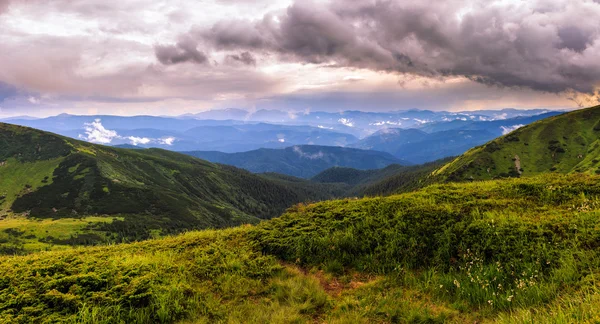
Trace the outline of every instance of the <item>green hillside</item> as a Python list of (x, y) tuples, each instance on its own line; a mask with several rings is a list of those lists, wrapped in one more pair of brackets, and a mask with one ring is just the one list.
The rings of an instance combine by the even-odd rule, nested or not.
[(538, 177), (431, 186), (416, 192), (388, 197), (330, 201), (312, 204), (299, 204), (280, 217), (253, 226), (187, 233), (179, 236), (104, 247), (89, 247), (12, 257), (0, 257), (0, 323), (15, 323), (390, 323), (594, 323), (599, 321), (600, 307), (600, 177), (584, 175), (545, 175)]
[(519, 129), (479, 147), (474, 148), (436, 172), (435, 175), (443, 179), (449, 180), (488, 179), (508, 177), (530, 176), (542, 173), (552, 172), (561, 173), (584, 173), (591, 174), (600, 173), (600, 106), (579, 110), (541, 120)]
[(382, 196), (412, 191), (433, 183), (435, 179), (430, 177), (431, 173), (452, 160), (452, 157), (416, 166), (409, 166), (391, 165), (383, 169), (369, 170), (359, 170), (350, 168), (336, 167), (328, 169), (310, 179), (314, 182), (332, 184), (345, 184), (346, 188), (340, 196), (345, 197)]
[[(53, 244), (72, 244), (143, 239), (159, 234), (175, 233), (187, 229), (230, 226), (245, 223), (253, 223), (276, 216), (293, 203), (326, 199), (335, 196), (327, 185), (311, 186), (300, 184), (290, 184), (280, 179), (276, 181), (232, 167), (214, 164), (185, 155), (159, 149), (137, 150), (120, 149), (87, 143), (24, 127), (0, 124), (0, 217), (15, 223), (15, 219), (25, 221), (16, 227), (9, 227), (0, 221), (0, 228), (14, 234), (5, 239), (18, 245), (29, 244), (33, 247), (42, 248)], [(42, 235), (26, 222), (42, 219), (63, 220), (83, 220), (60, 237)], [(86, 219), (90, 216), (100, 216), (105, 219)], [(66, 221), (54, 225), (63, 226)], [(7, 252), (15, 250), (13, 245)]]
[(296, 145), (282, 149), (269, 149), (263, 148), (246, 152), (232, 153), (227, 153), (211, 151), (203, 151), (181, 152), (183, 153), (213, 162), (231, 165), (257, 173), (271, 172), (306, 178), (312, 177), (322, 171), (332, 167), (348, 167), (363, 170), (384, 168), (392, 164), (411, 164), (392, 156), (390, 153), (343, 147), (308, 145)]
[(311, 178), (311, 181), (321, 183), (342, 183), (353, 186), (365, 183), (373, 182), (391, 176), (409, 167), (402, 166), (397, 164), (393, 164), (381, 169), (362, 170), (346, 167), (333, 167), (323, 171)]

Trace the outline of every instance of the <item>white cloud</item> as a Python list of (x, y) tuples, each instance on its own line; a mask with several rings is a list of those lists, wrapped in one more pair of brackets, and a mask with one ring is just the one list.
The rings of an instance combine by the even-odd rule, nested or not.
[(175, 138), (173, 137), (169, 137), (165, 138), (162, 138), (158, 140), (158, 143), (164, 145), (168, 145), (170, 146), (174, 144)]
[(350, 127), (354, 127), (354, 123), (351, 119), (341, 118), (337, 121), (339, 122), (346, 126)]
[(81, 134), (77, 135), (81, 139), (92, 143), (105, 144), (111, 144), (115, 140), (128, 140), (132, 145), (136, 146), (141, 144), (144, 145), (153, 143), (163, 145), (172, 145), (177, 138), (169, 137), (157, 139), (145, 137), (131, 136), (121, 136), (116, 131), (107, 129), (103, 126), (100, 119), (95, 119), (92, 123), (84, 123), (85, 135)]
[(321, 129), (326, 129), (333, 130), (333, 127), (328, 127), (321, 125), (316, 126)]
[(301, 157), (303, 158), (312, 159), (310, 160), (320, 159), (324, 157), (326, 155), (321, 151), (320, 151), (317, 153), (312, 154), (303, 152), (300, 147), (296, 146), (294, 146), (293, 149), (293, 151)]
[(92, 123), (84, 123), (85, 135), (79, 134), (79, 138), (94, 143), (107, 144), (111, 144), (112, 140), (119, 137), (116, 131), (106, 129), (101, 123), (101, 119), (95, 119)]
[(524, 126), (526, 125), (520, 124), (516, 124), (518, 125), (506, 126), (501, 126), (500, 128), (502, 129), (503, 135), (505, 135), (515, 130)]
[(493, 117), (494, 120), (502, 120), (507, 119), (507, 113), (503, 113), (501, 114), (494, 114)]
[(32, 96), (30, 96), (27, 100), (31, 103), (36, 105), (40, 103), (40, 100), (39, 99)]
[(402, 123), (400, 122), (386, 121), (379, 121), (381, 122), (371, 123), (369, 125), (379, 126), (388, 125), (400, 126)]
[(136, 146), (139, 144), (146, 144), (150, 143), (151, 140), (149, 138), (143, 137), (144, 138), (140, 137), (130, 136), (126, 138), (131, 141), (131, 144), (135, 146)]

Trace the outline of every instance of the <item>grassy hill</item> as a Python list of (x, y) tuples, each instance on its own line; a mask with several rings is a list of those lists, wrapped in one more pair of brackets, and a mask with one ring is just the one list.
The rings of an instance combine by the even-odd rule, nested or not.
[[(232, 167), (215, 164), (185, 155), (159, 149), (129, 150), (91, 144), (24, 127), (0, 124), (0, 218), (11, 220), (19, 219), (23, 221), (16, 229), (0, 223), (0, 229), (12, 231), (8, 238), (20, 245), (31, 243), (38, 248), (53, 244), (74, 244), (92, 241), (120, 241), (124, 239), (145, 239), (153, 235), (173, 233), (186, 229), (230, 226), (245, 223), (255, 223), (260, 219), (267, 219), (278, 215), (289, 206), (298, 202), (331, 198), (333, 195), (326, 185), (314, 186), (299, 184), (289, 185), (284, 179), (274, 180)], [(33, 226), (28, 226), (27, 222), (41, 219), (62, 220), (78, 220), (77, 231), (58, 237), (40, 237)], [(103, 219), (85, 219), (90, 216), (99, 216)], [(54, 226), (63, 226), (66, 222), (59, 222)], [(87, 231), (89, 235), (78, 235)]]
[(344, 183), (353, 186), (378, 180), (395, 174), (407, 168), (408, 167), (397, 164), (393, 164), (384, 168), (367, 170), (362, 170), (346, 167), (333, 167), (323, 171), (311, 178), (312, 181), (322, 183)]
[(352, 199), (297, 205), (282, 216), (253, 226), (196, 232), (138, 243), (37, 253), (26, 256), (0, 257), (0, 322), (15, 323), (48, 322), (107, 323), (441, 323), (550, 323), (597, 322), (600, 308), (600, 251), (600, 177), (584, 175), (546, 175), (538, 177), (431, 186), (416, 192), (380, 198)]
[(312, 182), (332, 184), (342, 184), (346, 185), (345, 190), (341, 196), (343, 197), (382, 196), (412, 191), (423, 187), (434, 182), (434, 178), (430, 176), (432, 172), (450, 162), (453, 158), (444, 159), (420, 165), (410, 166), (391, 165), (385, 168), (372, 170), (359, 170), (350, 168), (336, 167), (328, 169), (311, 178)]
[(486, 144), (472, 149), (434, 173), (443, 180), (491, 179), (501, 177), (509, 177), (530, 176), (547, 172), (566, 173), (585, 173), (589, 174), (600, 173), (600, 106), (579, 110), (541, 120), (519, 129)]
[(281, 149), (261, 149), (237, 153), (228, 153), (204, 151), (181, 152), (183, 153), (213, 162), (231, 165), (257, 173), (270, 172), (285, 174), (298, 177), (309, 178), (326, 169), (337, 166), (342, 167), (348, 167), (363, 170), (384, 168), (391, 164), (410, 164), (395, 157), (388, 153), (375, 151), (329, 146), (305, 145), (297, 145)]

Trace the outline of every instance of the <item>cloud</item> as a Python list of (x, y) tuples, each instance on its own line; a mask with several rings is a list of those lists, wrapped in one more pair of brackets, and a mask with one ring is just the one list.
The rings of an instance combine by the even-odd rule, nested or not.
[(7, 10), (10, 4), (11, 0), (0, 0), (0, 14), (1, 14)]
[(143, 137), (128, 136), (130, 137), (127, 137), (131, 142), (132, 145), (136, 146), (139, 144), (147, 144), (151, 142), (151, 141), (149, 138), (145, 137), (141, 138)]
[(522, 124), (516, 124), (518, 125), (507, 126), (503, 126), (499, 127), (502, 129), (502, 134), (504, 135), (508, 134), (517, 129), (526, 126)]
[(172, 146), (176, 139), (173, 137), (166, 137), (168, 138), (164, 138), (158, 139), (158, 143), (163, 145), (167, 145)]
[(140, 145), (155, 144), (172, 146), (176, 138), (172, 137), (168, 137), (156, 139), (146, 137), (130, 136), (121, 136), (116, 131), (107, 129), (103, 126), (100, 119), (96, 119), (92, 122), (84, 124), (85, 135), (79, 133), (78, 138), (92, 143), (105, 144), (110, 144), (115, 140), (127, 140), (131, 144), (135, 146)]
[(297, 146), (294, 146), (293, 149), (294, 152), (301, 157), (304, 158), (313, 160), (320, 159), (324, 158), (325, 154), (321, 151), (320, 151), (317, 153), (312, 154), (303, 152), (301, 148)]
[(354, 122), (350, 119), (345, 118), (341, 118), (337, 121), (344, 125), (350, 127), (354, 127)]
[(17, 89), (13, 86), (11, 85), (0, 81), (0, 102), (3, 102), (5, 99), (13, 97), (17, 95)]
[(189, 36), (184, 36), (174, 45), (156, 45), (154, 48), (156, 57), (159, 61), (161, 63), (165, 65), (170, 65), (188, 62), (199, 64), (203, 64), (207, 62), (208, 58), (203, 52), (198, 51), (196, 42)]
[(242, 64), (256, 66), (256, 60), (252, 54), (246, 51), (239, 54), (228, 55), (227, 57), (230, 61), (239, 62), (244, 63)]
[(85, 140), (89, 142), (103, 144), (111, 144), (112, 140), (119, 137), (116, 131), (112, 130), (107, 130), (101, 123), (101, 119), (95, 119), (93, 122), (84, 124), (85, 135), (79, 134), (79, 138)]
[(364, 78), (359, 76), (347, 76), (343, 78), (344, 81), (349, 82), (359, 82), (364, 80)]
[[(76, 114), (87, 114), (89, 110), (114, 114), (164, 114), (164, 107), (169, 107), (169, 115), (215, 108), (236, 107), (255, 109), (267, 107), (301, 111), (308, 106), (316, 110), (360, 109), (377, 111), (417, 108), (438, 110), (516, 107), (537, 107), (560, 108), (598, 104), (598, 97), (590, 96), (600, 81), (599, 1), (538, 0), (512, 1), (441, 0), (432, 5), (422, 2), (379, 0), (303, 0), (253, 1), (231, 0), (170, 2), (163, 0), (154, 1), (52, 0), (0, 0), (0, 101), (7, 115), (47, 115), (66, 111)], [(43, 99), (39, 105), (33, 105), (26, 100), (31, 96)]]
[(223, 20), (206, 29), (195, 28), (186, 35), (206, 44), (206, 48), (217, 51), (259, 51), (278, 55), (281, 60), (369, 69), (386, 72), (411, 74), (435, 78), (462, 76), (487, 85), (510, 87), (525, 87), (540, 91), (559, 93), (572, 89), (578, 92), (592, 94), (600, 82), (600, 33), (595, 22), (600, 21), (600, 3), (592, 1), (530, 1), (517, 3), (502, 1), (451, 0), (438, 2), (433, 6), (426, 2), (370, 1), (355, 1), (333, 0), (327, 3), (316, 3), (309, 1), (296, 1), (283, 13), (268, 13), (258, 20)]

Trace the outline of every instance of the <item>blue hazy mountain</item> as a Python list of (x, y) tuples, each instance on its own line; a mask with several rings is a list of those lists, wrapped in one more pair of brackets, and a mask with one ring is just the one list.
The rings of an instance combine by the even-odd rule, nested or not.
[(183, 153), (216, 163), (231, 165), (257, 173), (274, 172), (298, 177), (309, 178), (331, 167), (348, 167), (361, 170), (378, 169), (394, 164), (408, 165), (409, 163), (384, 152), (339, 147), (308, 145), (299, 145), (280, 149), (261, 149), (236, 153), (227, 153), (211, 151), (203, 151), (181, 152)]

